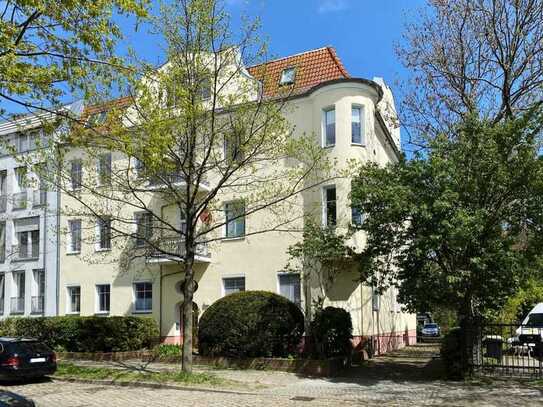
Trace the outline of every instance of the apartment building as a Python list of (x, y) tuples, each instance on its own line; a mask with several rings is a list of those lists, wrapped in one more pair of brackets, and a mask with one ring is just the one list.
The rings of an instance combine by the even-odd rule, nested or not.
[[(59, 256), (57, 251), (58, 193), (47, 187), (47, 182), (39, 177), (41, 172), (36, 170), (37, 165), (47, 165), (39, 160), (44, 157), (36, 150), (48, 147), (48, 142), (53, 135), (44, 133), (44, 125), (55, 118), (48, 114), (29, 114), (20, 116), (0, 124), (0, 312), (1, 316), (52, 316), (58, 313), (57, 291), (58, 287)], [(82, 107), (82, 103), (75, 103), (62, 109), (64, 113), (80, 114)], [(56, 131), (63, 131), (62, 127)]]
[[(343, 165), (349, 160), (384, 164), (398, 160), (401, 146), (399, 130), (394, 123), (395, 108), (392, 93), (380, 77), (373, 80), (350, 77), (333, 48), (325, 47), (246, 68), (243, 80), (253, 80), (264, 97), (275, 97), (286, 84), (290, 90), (286, 118), (299, 133), (314, 134), (314, 142), (326, 150), (330, 157)], [(181, 316), (183, 268), (176, 258), (159, 254), (134, 261), (127, 266), (122, 260), (124, 251), (113, 243), (111, 225), (107, 219), (89, 219), (60, 213), (60, 229), (68, 231), (60, 237), (59, 256), (60, 272), (59, 295), (59, 314), (94, 315), (145, 315), (154, 317), (159, 325), (163, 341), (174, 344), (181, 341)], [(195, 318), (219, 298), (234, 292), (246, 290), (266, 290), (284, 295), (305, 309), (320, 289), (316, 280), (302, 278), (296, 274), (283, 272), (288, 261), (287, 248), (301, 239), (301, 233), (275, 231), (253, 235), (248, 232), (274, 214), (265, 211), (245, 217), (238, 217), (236, 205), (228, 196), (219, 197), (223, 202), (223, 215), (226, 221), (221, 240), (212, 244), (198, 247), (194, 268), (197, 287), (194, 297)], [(331, 287), (326, 288), (325, 305), (339, 306), (349, 311), (353, 319), (355, 345), (362, 346), (369, 338), (378, 352), (414, 341), (417, 316), (403, 312), (393, 289), (381, 295), (358, 281), (356, 265), (347, 266)], [(306, 191), (300, 198), (299, 213), (293, 214), (302, 229), (304, 212), (321, 219), (323, 224), (341, 226), (361, 222), (363, 215), (352, 210), (349, 201), (350, 179), (342, 179)], [(77, 189), (83, 178), (110, 172), (112, 167), (130, 159), (112, 150), (96, 156), (92, 174), (84, 174), (83, 158), (75, 151), (69, 160), (73, 188)], [(92, 121), (102, 120), (111, 106), (121, 106), (127, 101), (122, 99), (105, 106), (88, 107), (84, 114)], [(175, 221), (180, 219), (174, 208), (161, 206), (159, 192), (144, 198), (156, 203), (156, 210)], [(152, 230), (152, 221), (143, 213), (126, 214), (127, 220), (131, 215), (138, 230)], [(361, 232), (352, 238), (353, 247), (362, 249), (365, 239)], [(162, 243), (174, 247), (180, 242), (165, 237)], [(78, 205), (62, 194), (62, 205)], [(206, 183), (200, 186), (201, 193), (206, 193)]]

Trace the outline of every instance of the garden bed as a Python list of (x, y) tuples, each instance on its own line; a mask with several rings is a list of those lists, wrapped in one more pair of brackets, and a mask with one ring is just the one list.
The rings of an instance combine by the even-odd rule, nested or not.
[[(345, 367), (343, 358), (332, 358), (324, 360), (280, 358), (245, 358), (241, 359), (221, 357), (206, 357), (194, 355), (193, 363), (196, 365), (208, 366), (227, 369), (231, 368), (240, 369), (269, 370), (291, 372), (310, 376), (329, 377), (337, 376)], [(78, 353), (79, 352), (58, 352), (58, 359), (63, 361), (76, 360), (109, 361), (119, 362), (129, 360), (138, 360), (165, 363), (172, 363), (181, 364), (181, 356), (157, 356), (153, 351), (140, 351), (138, 352)]]

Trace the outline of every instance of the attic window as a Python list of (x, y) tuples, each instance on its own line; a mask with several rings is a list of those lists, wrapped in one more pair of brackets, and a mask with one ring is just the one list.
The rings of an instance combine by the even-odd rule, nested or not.
[(107, 113), (107, 111), (99, 111), (101, 112), (97, 112), (90, 115), (87, 121), (87, 125), (92, 126), (103, 124), (105, 121)]
[(280, 85), (289, 85), (294, 83), (295, 81), (295, 73), (296, 71), (294, 67), (285, 68), (282, 72), (280, 81)]

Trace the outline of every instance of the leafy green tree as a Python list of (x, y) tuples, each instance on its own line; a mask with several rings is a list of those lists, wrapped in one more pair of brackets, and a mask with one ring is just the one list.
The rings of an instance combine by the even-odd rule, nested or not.
[(11, 101), (11, 108), (37, 108), (50, 110), (61, 101), (62, 97), (76, 90), (90, 90), (90, 86), (95, 84), (89, 77), (100, 77), (103, 81), (107, 76), (108, 68), (122, 65), (121, 59), (114, 57), (114, 47), (122, 32), (113, 20), (113, 14), (145, 17), (147, 0), (8, 0), (0, 2), (0, 113), (4, 114)]
[(500, 308), (532, 271), (531, 267), (541, 252), (541, 229), (543, 225), (543, 161), (540, 157), (542, 110), (539, 104), (522, 117), (494, 125), (471, 117), (462, 125), (454, 138), (443, 136), (432, 141), (428, 152), (383, 168), (373, 164), (365, 165), (353, 183), (352, 202), (367, 215), (361, 227), (368, 235), (367, 245), (361, 255), (361, 270), (363, 277), (382, 287), (398, 282), (400, 299), (410, 310), (431, 309), (435, 306), (455, 310), (463, 327), (470, 327), (476, 319)]

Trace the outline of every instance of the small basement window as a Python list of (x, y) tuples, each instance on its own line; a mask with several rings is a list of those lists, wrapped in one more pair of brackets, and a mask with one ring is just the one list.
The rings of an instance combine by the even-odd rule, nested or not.
[(295, 81), (295, 73), (296, 71), (294, 67), (285, 68), (282, 72), (280, 81), (280, 85), (289, 85), (294, 83)]

